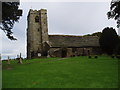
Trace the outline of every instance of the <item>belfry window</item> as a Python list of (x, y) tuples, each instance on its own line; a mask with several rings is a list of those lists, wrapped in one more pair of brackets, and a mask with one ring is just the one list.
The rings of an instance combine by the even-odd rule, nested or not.
[(39, 22), (39, 17), (37, 15), (35, 18), (35, 22)]
[(39, 27), (38, 30), (39, 32)]

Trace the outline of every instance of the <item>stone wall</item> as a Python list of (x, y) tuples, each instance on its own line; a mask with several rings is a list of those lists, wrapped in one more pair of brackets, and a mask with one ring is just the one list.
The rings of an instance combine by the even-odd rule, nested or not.
[(100, 48), (74, 48), (76, 47), (70, 48), (65, 48), (67, 49), (63, 51), (63, 50), (62, 46), (61, 48), (50, 48), (49, 53), (50, 57), (66, 57), (79, 56), (84, 56), (95, 55), (100, 54)]

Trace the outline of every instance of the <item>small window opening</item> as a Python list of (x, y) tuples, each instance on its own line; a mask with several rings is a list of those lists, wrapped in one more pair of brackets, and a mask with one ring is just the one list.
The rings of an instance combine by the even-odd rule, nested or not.
[(35, 18), (35, 22), (39, 22), (39, 17), (37, 15)]

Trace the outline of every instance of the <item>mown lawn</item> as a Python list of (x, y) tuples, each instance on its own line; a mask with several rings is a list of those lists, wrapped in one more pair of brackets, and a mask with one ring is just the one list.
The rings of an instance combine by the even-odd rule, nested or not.
[(6, 62), (3, 62), (3, 69), (2, 73), (3, 77), (2, 83), (3, 88), (117, 88), (118, 86), (118, 59), (113, 59), (107, 56), (99, 56), (98, 59), (92, 58), (94, 59), (88, 59), (88, 57), (84, 56), (79, 56), (81, 57), (62, 58), (54, 58), (38, 59), (34, 59), (25, 61), (24, 59), (23, 64), (17, 64), (17, 62), (12, 60), (10, 65), (6, 64)]

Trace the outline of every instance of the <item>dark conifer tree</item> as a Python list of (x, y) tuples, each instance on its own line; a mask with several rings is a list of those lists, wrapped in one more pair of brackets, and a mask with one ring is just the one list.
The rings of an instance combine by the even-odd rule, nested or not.
[(115, 29), (107, 27), (103, 29), (101, 36), (99, 40), (100, 46), (103, 52), (108, 54), (111, 55), (113, 54), (116, 47), (119, 42), (119, 39), (117, 34), (115, 30)]

